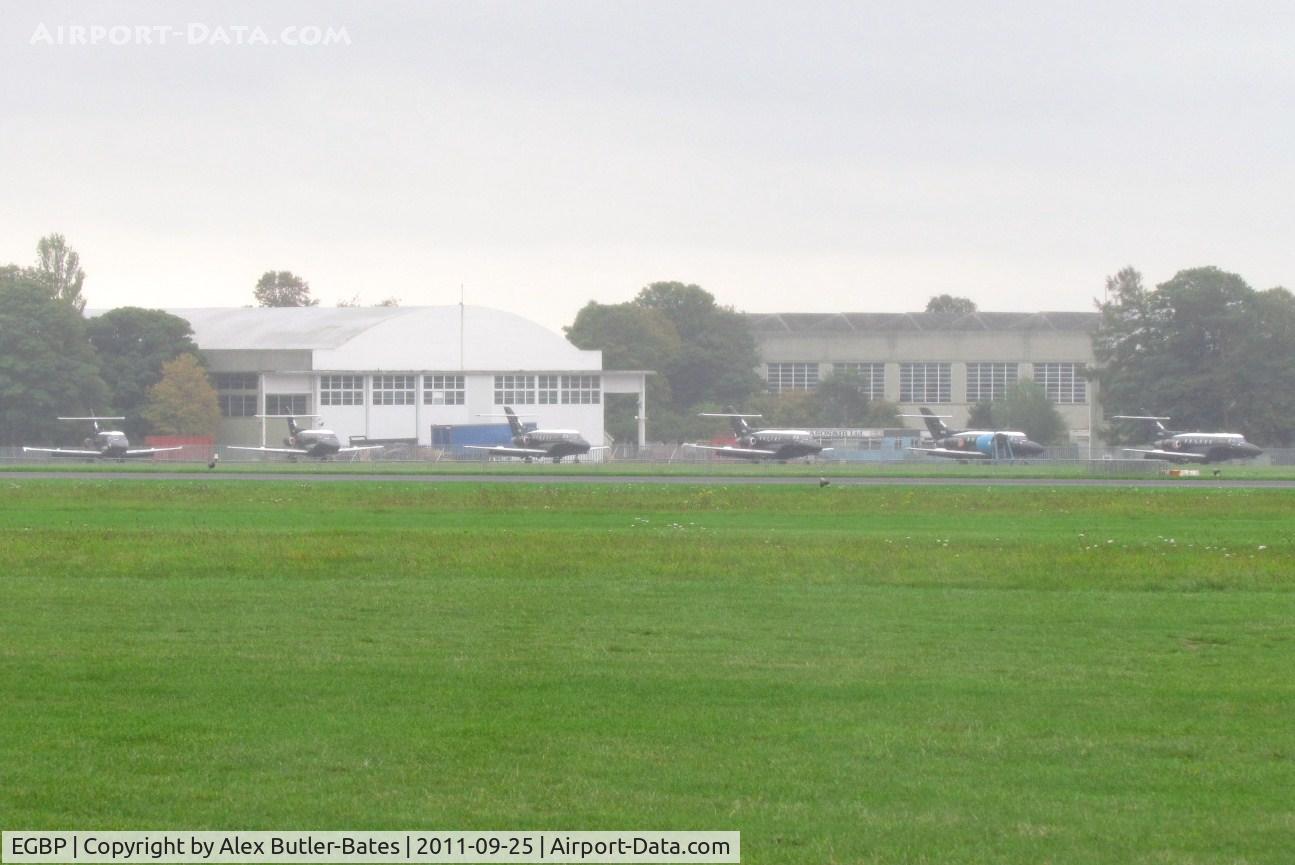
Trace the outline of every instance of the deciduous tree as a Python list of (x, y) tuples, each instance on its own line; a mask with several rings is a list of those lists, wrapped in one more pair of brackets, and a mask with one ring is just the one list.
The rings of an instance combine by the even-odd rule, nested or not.
[(977, 311), (977, 304), (969, 298), (954, 296), (947, 293), (931, 297), (928, 301), (924, 311), (931, 313), (946, 313), (969, 314)]
[[(1168, 415), (1172, 428), (1243, 432), (1260, 443), (1286, 445), (1292, 440), (1290, 418), (1295, 409), (1295, 392), (1290, 385), (1295, 379), (1295, 297), (1282, 288), (1257, 293), (1239, 276), (1211, 266), (1182, 271), (1149, 292), (1135, 269), (1126, 268), (1107, 280), (1107, 297), (1098, 307), (1103, 318), (1092, 340), (1105, 407), (1114, 413)], [(1117, 428), (1107, 435), (1110, 440), (1121, 434), (1126, 438), (1137, 433)]]
[(305, 280), (289, 271), (268, 271), (259, 278), (254, 291), (254, 297), (260, 307), (299, 307), (314, 306), (318, 304), (318, 300), (312, 298), (309, 285)]
[(127, 419), (123, 424), (128, 435), (138, 437), (146, 431), (146, 423), (140, 414), (148, 398), (148, 390), (162, 378), (164, 363), (181, 355), (198, 353), (198, 347), (191, 338), (192, 330), (188, 321), (160, 310), (151, 310), (134, 307), (121, 307), (87, 321), (88, 335), (97, 352), (103, 376), (111, 391), (111, 406), (115, 413), (125, 415)]
[(41, 238), (37, 246), (38, 256), (35, 272), (40, 280), (46, 285), (54, 298), (69, 305), (79, 313), (84, 311), (86, 301), (81, 295), (85, 274), (79, 263), (79, 254), (67, 244), (63, 235), (55, 233)]
[(0, 443), (14, 445), (69, 440), (70, 428), (55, 419), (60, 415), (80, 415), (105, 409), (109, 393), (100, 376), (98, 361), (87, 336), (84, 319), (70, 304), (52, 297), (45, 283), (27, 271), (6, 267), (0, 275)]
[(164, 364), (161, 379), (148, 390), (148, 400), (143, 413), (154, 433), (169, 435), (215, 436), (220, 420), (220, 414), (216, 392), (210, 383), (203, 365), (195, 354), (182, 354)]

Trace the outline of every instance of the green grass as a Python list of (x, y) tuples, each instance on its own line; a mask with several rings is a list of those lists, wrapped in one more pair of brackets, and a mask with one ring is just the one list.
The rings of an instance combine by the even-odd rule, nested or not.
[(1288, 863), (1295, 839), (1295, 494), (1277, 490), (587, 486), (43, 481), (0, 477), (0, 767), (0, 811), (8, 828), (739, 829), (746, 862)]

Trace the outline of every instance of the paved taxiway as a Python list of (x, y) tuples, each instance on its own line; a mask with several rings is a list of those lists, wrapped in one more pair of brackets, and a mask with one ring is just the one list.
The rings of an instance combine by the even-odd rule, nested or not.
[[(365, 474), (321, 471), (305, 473), (233, 472), (217, 470), (207, 472), (49, 471), (0, 472), (0, 477), (12, 480), (29, 479), (179, 481), (365, 482), (506, 484), (513, 483), (566, 484), (662, 484), (685, 485), (816, 485), (819, 478), (807, 476), (748, 476), (571, 474)], [(967, 478), (947, 477), (830, 476), (831, 486), (981, 486), (1060, 487), (1120, 487), (1206, 489), (1210, 488), (1249, 489), (1295, 489), (1295, 480), (1203, 478), (1189, 480), (1160, 478)]]

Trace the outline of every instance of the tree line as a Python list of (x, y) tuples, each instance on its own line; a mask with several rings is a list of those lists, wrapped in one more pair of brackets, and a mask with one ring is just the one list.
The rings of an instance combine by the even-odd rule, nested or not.
[[(1281, 287), (1256, 291), (1238, 275), (1211, 266), (1184, 270), (1150, 290), (1137, 270), (1128, 266), (1106, 280), (1105, 298), (1096, 304), (1102, 317), (1092, 343), (1098, 365), (1092, 376), (1101, 384), (1103, 404), (1109, 413), (1168, 416), (1172, 419), (1167, 425), (1179, 430), (1238, 431), (1260, 444), (1285, 447), (1293, 444), (1292, 421), (1295, 411), (1295, 295)], [(1136, 441), (1139, 431), (1115, 425), (1104, 433), (1108, 442)]]
[[(59, 414), (125, 414), (127, 433), (213, 434), (219, 422), (218, 404), (188, 322), (162, 311), (125, 306), (86, 320), (82, 263), (61, 234), (40, 238), (33, 266), (0, 266), (0, 445), (69, 438), (72, 433), (54, 420)], [(1111, 413), (1165, 415), (1175, 427), (1240, 431), (1262, 444), (1290, 446), (1295, 395), (1295, 296), (1282, 287), (1256, 292), (1239, 276), (1211, 266), (1185, 270), (1151, 290), (1131, 266), (1108, 278), (1092, 346), (1097, 364), (1088, 374), (1100, 384), (1104, 407)], [(814, 390), (770, 394), (756, 371), (760, 364), (756, 341), (744, 315), (693, 283), (653, 282), (628, 301), (616, 304), (588, 303), (564, 331), (577, 348), (602, 350), (605, 369), (648, 369), (647, 404), (652, 438), (665, 441), (693, 440), (724, 433), (723, 426), (698, 414), (732, 407), (761, 415), (769, 426), (887, 427), (901, 425), (894, 403), (869, 399), (870, 383), (850, 373), (825, 377)], [(971, 407), (972, 427), (1021, 429), (1037, 442), (1052, 443), (1065, 435), (1064, 422), (1037, 383), (1021, 381), (1003, 400)], [(267, 271), (258, 281), (252, 295), (260, 306), (317, 306), (306, 281), (290, 271)], [(615, 438), (628, 441), (636, 437), (636, 399), (610, 393), (606, 398), (605, 424)], [(977, 310), (972, 299), (945, 294), (930, 298), (925, 311), (966, 315)], [(1112, 444), (1135, 439), (1140, 431), (1116, 427), (1099, 430)], [(338, 306), (359, 305), (354, 297)]]
[(35, 266), (0, 266), (0, 445), (74, 441), (84, 436), (84, 431), (56, 421), (59, 415), (125, 415), (124, 430), (132, 437), (148, 434), (213, 435), (219, 422), (219, 407), (188, 322), (162, 311), (123, 306), (87, 320), (84, 315), (86, 302), (82, 294), (85, 275), (77, 254), (59, 233), (40, 239)]

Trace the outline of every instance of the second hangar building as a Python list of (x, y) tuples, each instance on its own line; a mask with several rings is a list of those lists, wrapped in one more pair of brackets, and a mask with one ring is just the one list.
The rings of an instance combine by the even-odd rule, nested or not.
[(915, 412), (925, 405), (938, 414), (951, 415), (950, 426), (965, 427), (970, 409), (976, 402), (1001, 400), (1020, 380), (1031, 379), (1041, 385), (1064, 419), (1074, 441), (1086, 441), (1094, 417), (1100, 418), (1099, 395), (1086, 373), (1095, 364), (1091, 339), (1101, 316), (1090, 312), (980, 313), (929, 313), (747, 314), (763, 366), (760, 371), (771, 393), (813, 389), (824, 377), (843, 372), (855, 373), (867, 383), (870, 398), (898, 403), (904, 412)]
[(620, 392), (639, 396), (639, 417), (644, 417), (646, 371), (603, 371), (601, 351), (577, 349), (562, 336), (517, 315), (488, 308), (455, 305), (431, 307), (355, 308), (220, 308), (167, 310), (189, 322), (216, 386), (222, 417), (219, 440), (224, 444), (273, 445), (285, 434), (284, 421), (264, 421), (256, 415), (316, 415), (344, 441), (394, 442), (437, 447), (499, 442), (505, 435), (503, 407), (510, 406), (526, 421), (545, 428), (577, 429), (594, 445), (604, 445), (603, 395)]

